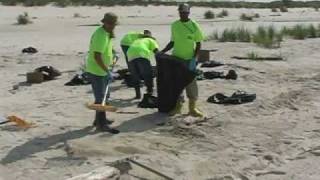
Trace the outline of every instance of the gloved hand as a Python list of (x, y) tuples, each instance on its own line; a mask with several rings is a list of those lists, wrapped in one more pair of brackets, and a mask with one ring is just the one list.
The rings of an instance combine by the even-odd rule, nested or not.
[(189, 65), (189, 70), (192, 71), (196, 71), (196, 65), (197, 67), (196, 61), (196, 57), (194, 57), (190, 60)]
[(110, 72), (109, 70), (108, 75), (108, 80), (109, 82), (113, 82), (114, 80), (114, 76), (115, 76), (114, 72)]

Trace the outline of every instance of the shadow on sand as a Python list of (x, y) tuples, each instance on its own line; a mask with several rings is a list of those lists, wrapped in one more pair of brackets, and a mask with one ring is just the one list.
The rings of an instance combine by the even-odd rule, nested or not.
[(21, 145), (16, 147), (9, 152), (0, 162), (3, 165), (15, 162), (30, 157), (35, 154), (41, 152), (49, 150), (53, 146), (59, 143), (64, 142), (70, 140), (81, 138), (87, 135), (92, 134), (95, 132), (90, 132), (92, 129), (92, 127), (84, 127), (86, 128), (66, 132), (64, 133), (58, 134), (43, 138), (35, 138)]
[(168, 119), (168, 115), (163, 113), (154, 112), (154, 113), (141, 116), (137, 117), (122, 123), (122, 124), (114, 128), (120, 130), (120, 132), (141, 132), (159, 127), (159, 125), (161, 125), (165, 123)]

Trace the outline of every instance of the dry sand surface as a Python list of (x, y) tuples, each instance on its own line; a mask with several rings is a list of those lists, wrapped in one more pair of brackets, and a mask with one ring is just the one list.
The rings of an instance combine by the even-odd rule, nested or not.
[[(162, 49), (170, 37), (169, 24), (177, 18), (176, 7), (76, 7), (58, 8), (49, 6), (43, 7), (10, 7), (0, 6), (0, 116), (6, 116), (13, 114), (35, 123), (37, 127), (26, 130), (22, 130), (10, 124), (0, 125), (0, 179), (9, 180), (49, 180), (66, 179), (79, 174), (88, 172), (121, 159), (134, 156), (138, 162), (157, 170), (174, 179), (195, 180), (320, 180), (320, 172), (320, 39), (295, 40), (285, 39), (280, 49), (268, 50), (249, 43), (228, 43), (204, 42), (204, 49), (219, 49), (211, 54), (211, 59), (223, 62), (251, 68), (247, 70), (234, 66), (221, 66), (213, 69), (219, 71), (236, 70), (239, 76), (238, 80), (204, 80), (198, 82), (200, 91), (199, 107), (207, 113), (207, 121), (186, 125), (186, 121), (198, 121), (184, 115), (169, 118), (153, 109), (137, 109), (137, 101), (131, 100), (135, 92), (117, 81), (112, 84), (112, 102), (123, 111), (138, 113), (131, 114), (108, 113), (108, 117), (116, 122), (112, 125), (122, 131), (119, 135), (113, 136), (107, 133), (96, 133), (90, 126), (95, 113), (85, 108), (83, 104), (92, 100), (91, 86), (63, 86), (79, 71), (88, 47), (90, 35), (96, 27), (79, 25), (97, 24), (105, 12), (112, 11), (119, 15), (121, 24), (116, 28), (115, 48), (120, 52), (119, 41), (120, 37), (129, 30), (137, 30), (150, 29), (158, 40)], [(244, 26), (251, 28), (266, 24), (273, 24), (276, 28), (286, 25), (290, 26), (298, 23), (320, 23), (320, 14), (312, 9), (291, 9), (280, 16), (271, 16), (271, 10), (228, 9), (230, 16), (222, 19), (204, 20), (203, 15), (205, 8), (192, 8), (192, 18), (198, 20), (206, 34), (229, 27)], [(258, 98), (252, 103), (228, 106), (207, 103), (206, 98), (215, 93), (220, 92), (230, 95), (238, 89), (256, 93)], [(26, 84), (25, 73), (43, 65), (50, 65), (64, 72), (58, 79), (38, 84)], [(236, 55), (245, 55), (253, 50), (263, 55), (282, 55), (287, 60), (279, 62), (236, 60), (230, 58)], [(160, 177), (133, 164), (131, 168), (121, 179), (161, 179)], [(17, 15), (28, 12), (34, 23), (24, 26), (14, 25)], [(259, 13), (262, 17), (253, 22), (239, 22), (239, 15), (243, 12)], [(29, 46), (35, 47), (40, 51), (33, 55), (21, 53), (21, 49)], [(126, 66), (122, 56), (118, 68)], [(74, 13), (79, 13), (83, 18), (73, 18)], [(184, 114), (188, 111), (185, 104)], [(216, 13), (222, 9), (213, 9)]]

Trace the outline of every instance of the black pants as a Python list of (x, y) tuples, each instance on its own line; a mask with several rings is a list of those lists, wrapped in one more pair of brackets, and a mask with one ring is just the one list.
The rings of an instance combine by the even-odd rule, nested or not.
[(154, 87), (153, 81), (152, 68), (151, 64), (149, 60), (144, 58), (137, 58), (130, 61), (129, 62), (129, 69), (133, 79), (134, 87), (138, 89), (139, 87), (140, 89), (140, 83), (141, 79), (143, 79), (146, 87), (147, 87), (147, 92), (148, 94), (152, 94), (153, 92), (153, 85)]
[(129, 48), (129, 46), (121, 45), (121, 48), (125, 56), (126, 63), (129, 69), (129, 66), (127, 52)]

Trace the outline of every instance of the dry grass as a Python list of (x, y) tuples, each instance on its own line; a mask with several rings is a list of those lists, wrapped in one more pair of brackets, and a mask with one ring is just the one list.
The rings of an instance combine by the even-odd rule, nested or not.
[(20, 25), (26, 25), (32, 23), (32, 21), (31, 21), (29, 16), (27, 12), (23, 12), (25, 13), (18, 15), (17, 20), (17, 24)]

